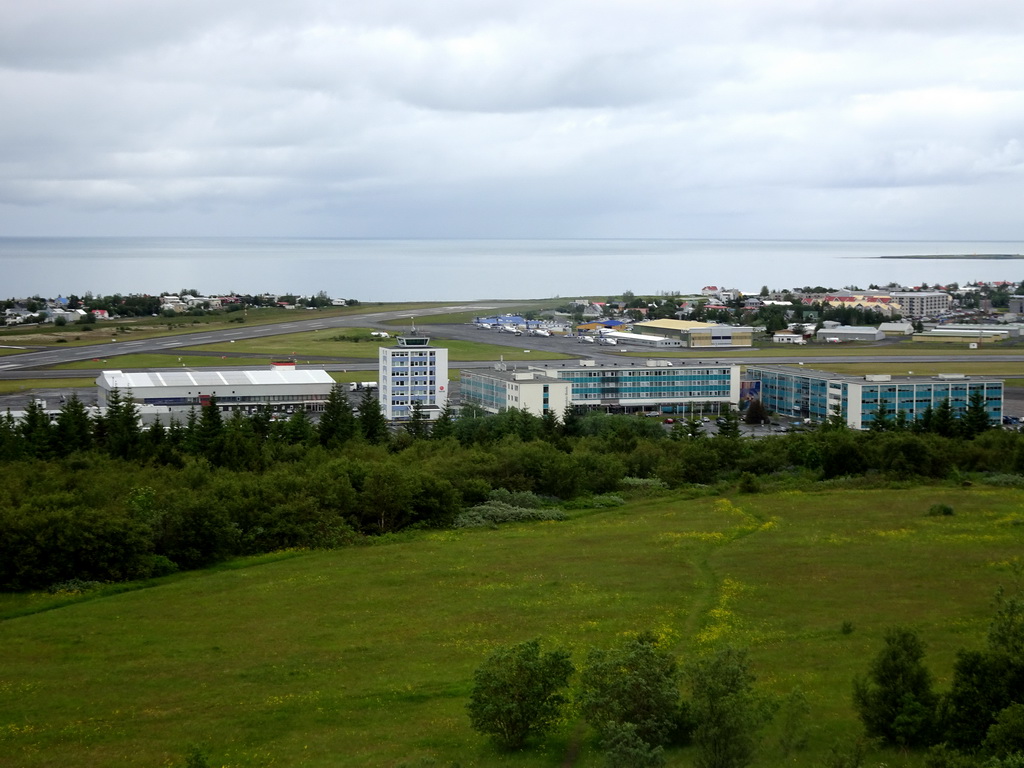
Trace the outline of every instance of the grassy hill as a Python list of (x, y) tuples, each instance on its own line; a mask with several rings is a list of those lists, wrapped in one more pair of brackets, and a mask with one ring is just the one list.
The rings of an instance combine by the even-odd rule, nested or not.
[[(947, 687), (956, 649), (981, 645), (995, 587), (1013, 584), (1010, 564), (1024, 545), (1024, 505), (1014, 489), (931, 487), (893, 490), (835, 490), (698, 498), (676, 495), (634, 500), (622, 508), (578, 513), (569, 521), (480, 530), (415, 533), (344, 551), (285, 553), (167, 579), (140, 589), (73, 600), (51, 595), (0, 595), (0, 736), (0, 764), (15, 766), (182, 766), (189, 744), (201, 745), (215, 766), (595, 766), (603, 764), (585, 728), (573, 717), (537, 751), (503, 756), (470, 729), (464, 712), (473, 670), (495, 646), (535, 637), (570, 646), (578, 663), (590, 646), (611, 646), (627, 630), (654, 629), (683, 660), (723, 641), (749, 647), (761, 685), (780, 696), (801, 685), (812, 705), (809, 748), (783, 761), (768, 731), (758, 765), (816, 766), (836, 740), (860, 731), (849, 701), (851, 677), (864, 671), (886, 628), (901, 623), (920, 630), (939, 689)], [(921, 765), (919, 758), (889, 752), (869, 764)], [(692, 766), (691, 751), (670, 752), (668, 765)], [(940, 503), (954, 507), (954, 516), (928, 516), (930, 506)]]

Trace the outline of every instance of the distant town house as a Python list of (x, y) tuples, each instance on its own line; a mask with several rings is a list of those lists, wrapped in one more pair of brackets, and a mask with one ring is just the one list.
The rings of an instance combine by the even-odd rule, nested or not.
[(181, 298), (175, 295), (165, 295), (160, 297), (161, 305), (161, 310), (167, 310), (175, 312), (182, 312), (187, 310), (188, 306)]
[(223, 306), (221, 299), (217, 297), (201, 296), (193, 296), (187, 295), (182, 298), (189, 309), (199, 307), (213, 309), (219, 309)]

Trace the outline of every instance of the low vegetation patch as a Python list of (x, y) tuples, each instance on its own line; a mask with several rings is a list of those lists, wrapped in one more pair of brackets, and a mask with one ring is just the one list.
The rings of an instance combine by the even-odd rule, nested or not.
[(490, 501), (473, 507), (457, 516), (454, 523), (454, 528), (493, 527), (505, 523), (544, 521), (558, 521), (566, 519), (565, 512), (557, 508), (532, 508), (516, 506), (499, 501)]

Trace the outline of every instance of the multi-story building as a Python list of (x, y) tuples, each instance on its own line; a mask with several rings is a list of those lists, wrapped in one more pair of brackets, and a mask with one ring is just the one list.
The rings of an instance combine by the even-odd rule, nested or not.
[(560, 417), (571, 401), (571, 383), (553, 377), (546, 372), (534, 370), (510, 370), (500, 367), (493, 370), (465, 370), (460, 373), (460, 398), (462, 402), (476, 405), (491, 413), (495, 413), (514, 408), (525, 410), (536, 416), (542, 416), (549, 411)]
[(908, 421), (918, 420), (928, 408), (935, 409), (947, 398), (957, 418), (965, 412), (973, 394), (980, 393), (984, 399), (990, 423), (1001, 424), (1003, 401), (1003, 381), (987, 377), (968, 377), (962, 374), (942, 374), (933, 377), (877, 375), (857, 376), (784, 366), (748, 366), (746, 373), (747, 379), (760, 382), (761, 400), (768, 410), (784, 416), (822, 422), (838, 411), (852, 429), (866, 429), (878, 412), (880, 402), (884, 406), (887, 417), (892, 418), (902, 411)]
[(937, 316), (948, 312), (952, 303), (952, 297), (949, 293), (934, 291), (908, 291), (904, 292), (891, 292), (890, 297), (899, 304), (899, 311), (905, 317), (917, 318)]
[(525, 371), (467, 370), (461, 373), (460, 391), (463, 402), (476, 404), (492, 412), (513, 407), (523, 408), (538, 416), (546, 410), (554, 410), (559, 416), (564, 408), (562, 404), (630, 413), (639, 412), (678, 413), (698, 407), (714, 413), (723, 403), (738, 404), (740, 393), (739, 366), (731, 363), (673, 363), (661, 360), (650, 360), (642, 364), (599, 366), (593, 361), (582, 361), (574, 367), (529, 367)]
[(429, 338), (420, 336), (397, 337), (397, 346), (379, 348), (379, 403), (387, 420), (405, 420), (412, 416), (414, 403), (419, 402), (427, 418), (436, 419), (447, 403), (448, 391), (448, 349), (431, 346)]

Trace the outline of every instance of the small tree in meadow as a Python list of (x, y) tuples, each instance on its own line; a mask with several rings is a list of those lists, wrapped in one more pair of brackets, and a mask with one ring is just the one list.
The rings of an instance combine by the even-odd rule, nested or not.
[(931, 741), (934, 731), (937, 698), (932, 689), (932, 678), (923, 661), (925, 646), (914, 630), (897, 627), (886, 632), (884, 647), (872, 662), (866, 676), (856, 678), (854, 682), (853, 702), (869, 736), (879, 737), (889, 744), (909, 747), (926, 745)]
[(770, 720), (775, 708), (772, 701), (754, 690), (755, 677), (750, 670), (746, 650), (725, 647), (711, 655), (697, 660), (687, 666), (686, 675), (692, 692), (691, 715), (694, 725), (693, 740), (697, 750), (695, 765), (699, 768), (743, 768), (752, 762), (758, 743), (759, 730)]
[(513, 646), (499, 648), (476, 670), (468, 710), (471, 725), (475, 730), (492, 737), (503, 749), (514, 750), (522, 749), (530, 738), (544, 735), (557, 720), (566, 699), (562, 693), (575, 669), (566, 650), (556, 649), (542, 655), (539, 640), (534, 639)]
[(665, 744), (683, 719), (679, 686), (681, 673), (675, 656), (660, 648), (657, 637), (652, 632), (642, 632), (628, 639), (622, 645), (609, 650), (591, 649), (582, 673), (582, 689), (580, 703), (583, 715), (599, 734), (606, 749), (624, 735), (618, 726), (630, 724), (629, 741), (635, 736), (644, 743), (653, 747)]

